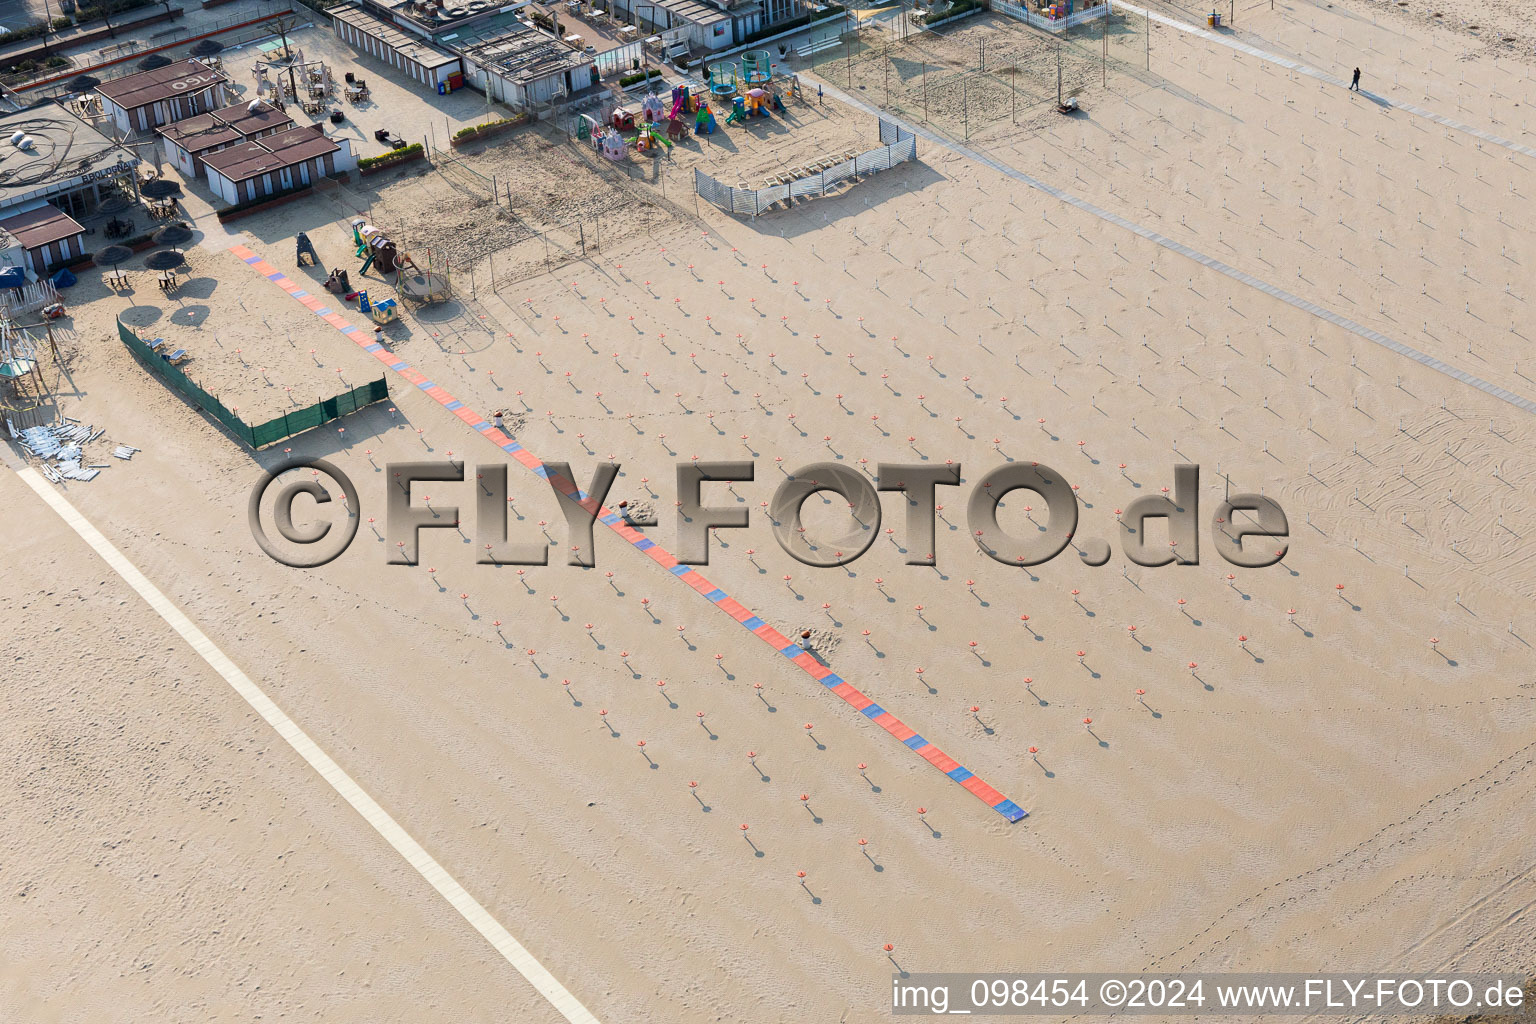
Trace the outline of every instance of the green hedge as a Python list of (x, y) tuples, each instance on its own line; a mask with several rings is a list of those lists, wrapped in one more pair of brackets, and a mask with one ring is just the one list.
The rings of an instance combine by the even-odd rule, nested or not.
[(423, 145), (419, 143), (413, 143), (400, 149), (392, 150), (377, 156), (359, 158), (358, 163), (359, 171), (377, 166), (386, 166), (392, 163), (400, 162), (423, 155)]
[(107, 15), (120, 13), (158, 4), (159, 0), (110, 0), (110, 2), (95, 4), (78, 8), (75, 17), (78, 24), (105, 18)]
[(47, 57), (40, 65), (37, 60), (30, 58), (17, 62), (6, 69), (6, 74), (17, 74), (24, 75), (34, 73), (40, 68), (50, 69), (68, 66), (70, 62), (66, 59), (55, 54)]
[[(0, 42), (6, 43), (20, 41), (45, 35), (53, 29), (47, 21), (34, 21), (12, 30), (0, 37)], [(65, 19), (67, 25), (69, 19)]]
[(647, 80), (654, 77), (661, 77), (662, 71), (655, 69), (647, 69), (645, 70), (624, 76), (619, 79), (619, 88), (626, 88), (637, 83)]
[(924, 18), (924, 25), (931, 26), (952, 19), (973, 10), (986, 8), (987, 4), (982, 0), (954, 0), (952, 6), (937, 18)]
[(527, 118), (523, 116), (511, 118), (501, 118), (475, 125), (462, 128), (454, 134), (453, 139), (465, 139), (482, 133), (509, 127), (519, 126), (527, 122)]

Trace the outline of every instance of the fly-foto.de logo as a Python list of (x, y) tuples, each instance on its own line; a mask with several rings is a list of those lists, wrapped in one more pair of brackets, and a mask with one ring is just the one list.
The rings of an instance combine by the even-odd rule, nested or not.
[[(468, 479), (464, 462), (399, 462), (382, 467), (383, 492), (367, 510), (348, 475), (326, 460), (297, 458), (264, 472), (249, 495), (248, 518), (254, 539), (272, 559), (300, 569), (324, 565), (346, 551), (364, 520), (386, 543), (389, 564), (415, 565), (422, 529), (464, 530), (461, 508), (466, 499), (473, 505), (474, 550), (479, 564), (548, 565), (550, 547), (558, 543), (545, 523), (530, 531), (519, 514), (519, 536), (508, 536), (512, 519), (505, 464), (478, 465)], [(962, 465), (879, 463), (872, 473), (829, 462), (813, 463), (785, 476), (769, 498), (758, 501), (759, 523), (755, 525), (751, 500), (736, 492), (737, 506), (705, 504), (710, 485), (748, 484), (756, 480), (754, 462), (693, 460), (676, 465), (675, 556), (680, 564), (708, 565), (712, 530), (752, 529), (765, 518), (778, 545), (808, 567), (841, 567), (861, 557), (882, 533), (882, 492), (899, 495), (905, 563), (916, 566), (936, 565), (936, 524), (944, 509), (942, 488), (962, 488)], [(1061, 473), (1041, 463), (1016, 462), (997, 467), (969, 485), (964, 524), (979, 552), (1001, 563), (1027, 568), (1045, 563), (1071, 548), (1085, 565), (1108, 564), (1116, 547), (1134, 564), (1145, 567), (1200, 564), (1200, 466), (1174, 465), (1170, 484), (1117, 508), (1109, 536), (1078, 536), (1080, 503), (1075, 487)], [(596, 566), (595, 526), (656, 528), (658, 518), (623, 501), (610, 508), (606, 499), (622, 468), (617, 462), (599, 462), (583, 487), (567, 463), (546, 462), (542, 467), (563, 517), (568, 565)], [(1235, 566), (1258, 569), (1278, 563), (1288, 550), (1288, 520), (1277, 502), (1260, 494), (1223, 494), (1213, 504), (1207, 527), (1219, 556)], [(812, 531), (804, 525), (803, 508), (812, 497), (847, 504), (846, 525)]]

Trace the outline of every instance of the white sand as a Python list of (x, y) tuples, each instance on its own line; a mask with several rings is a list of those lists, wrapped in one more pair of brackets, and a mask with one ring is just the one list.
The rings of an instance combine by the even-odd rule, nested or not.
[[(1012, 826), (651, 563), (600, 531), (596, 571), (566, 567), (559, 507), (536, 477), (513, 465), (514, 540), (552, 536), (550, 567), (474, 566), (473, 484), (417, 488), (465, 510), (466, 532), (427, 531), (419, 569), (393, 568), (366, 521), (348, 554), (321, 570), (291, 571), (255, 550), (244, 501), (270, 451), (251, 458), (136, 368), (110, 334), (111, 300), (73, 308), (83, 347), (66, 409), (147, 450), (69, 497), (604, 1021), (886, 1020), (891, 942), (904, 969), (1529, 969), (1530, 772), (1533, 432), (1530, 414), (927, 141), (919, 161), (832, 198), (746, 223), (703, 211), (549, 274), (422, 312), (390, 335), (400, 356), (476, 410), (516, 413), (523, 445), (586, 476), (598, 457), (624, 464), (612, 497), (646, 498), (662, 515), (651, 536), (673, 548), (674, 460), (757, 458), (757, 480), (731, 489), (755, 515), (749, 531), (720, 531), (706, 575), (784, 632), (810, 628), (833, 668), (1032, 814)], [(291, 757), (264, 764), (271, 737), (12, 480), (22, 539), (7, 549), (6, 619), (24, 622), (16, 713), (41, 717), (61, 686), (118, 697), (51, 726), (63, 746), (15, 746), (5, 770), (92, 825), (62, 833), (23, 803), (5, 859), (6, 937), (27, 935), (28, 983), (6, 983), (18, 1016), (72, 1015), (57, 995), (88, 959), (145, 978), (107, 993), (121, 1019), (208, 1019), (199, 997), (242, 1019), (280, 1011), (338, 1020), (542, 1018), (526, 986)], [(1022, 137), (984, 136), (993, 157), (1508, 390), (1536, 396), (1521, 334), (1531, 258), (1529, 158), (1162, 28), (1152, 40), (1164, 92), (1123, 76), (1081, 94), (1087, 115)], [(1291, 516), (1290, 552), (1280, 568), (1230, 570), (1203, 521), (1200, 567), (1086, 569), (1070, 554), (1026, 574), (977, 555), (962, 512), (975, 479), (1005, 458), (1047, 462), (1081, 487), (1080, 537), (1115, 537), (1114, 508), (1168, 484), (1175, 461), (1201, 463), (1207, 521), (1229, 473), (1233, 490), (1264, 488)], [(943, 493), (936, 569), (902, 565), (902, 508), (887, 499), (884, 537), (846, 571), (806, 569), (778, 550), (760, 513), (783, 471), (818, 459), (913, 461), (962, 461), (967, 486)], [(369, 515), (380, 515), (390, 459), (500, 461), (497, 451), (430, 399), (392, 378), (393, 402), (292, 442), (353, 474)], [(1339, 35), (1436, 68), (1483, 43), (1401, 18), (1384, 27), (1341, 7), (1239, 14), (1250, 44), (1299, 52)], [(1476, 56), (1462, 62), (1478, 108), (1456, 111), (1448, 83), (1380, 91), (1518, 139), (1525, 67)], [(242, 240), (292, 277), (292, 231), (309, 230), (327, 264), (353, 268), (343, 200), (328, 195), (240, 224)], [(218, 287), (285, 318), (299, 306), (248, 268), (209, 259)], [(112, 766), (112, 781), (65, 796), (73, 741)], [(188, 933), (219, 914), (246, 939), (209, 962)], [(119, 891), (98, 882), (101, 843), (122, 839), (134, 862)], [(308, 333), (327, 366), (368, 360), (318, 319)], [(353, 893), (317, 920), (313, 899), (282, 907), (320, 876)], [(150, 837), (196, 835), (209, 851), (199, 870)], [(246, 811), (209, 821), (209, 777)], [(188, 910), (156, 925), (134, 906), (172, 902)], [(169, 736), (193, 760), (172, 770), (154, 745)], [(606, 188), (572, 163), (573, 190)], [(288, 343), (252, 330), (257, 354)], [(364, 928), (391, 938), (373, 959)], [(221, 887), (264, 891), (226, 904)]]

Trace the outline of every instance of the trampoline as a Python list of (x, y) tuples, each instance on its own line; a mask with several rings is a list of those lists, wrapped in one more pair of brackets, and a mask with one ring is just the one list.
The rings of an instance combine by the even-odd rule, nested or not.
[(744, 51), (741, 58), (742, 70), (742, 79), (749, 89), (767, 85), (772, 77), (772, 65), (769, 51), (765, 50)]
[(735, 96), (739, 89), (739, 81), (735, 65), (730, 62), (718, 62), (707, 66), (707, 84), (711, 96), (725, 101)]
[(415, 270), (413, 274), (402, 271), (397, 284), (397, 289), (401, 298), (418, 305), (428, 305), (444, 301), (452, 294), (451, 280), (446, 273), (433, 270)]

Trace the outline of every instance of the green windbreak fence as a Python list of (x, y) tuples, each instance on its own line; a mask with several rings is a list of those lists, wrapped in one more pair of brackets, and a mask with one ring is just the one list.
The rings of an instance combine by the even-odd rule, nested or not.
[[(119, 337), (141, 366), (161, 379), (219, 422), (248, 446), (257, 449), (339, 418), (388, 397), (387, 379), (383, 377), (303, 408), (292, 410), (262, 424), (252, 425), (245, 422), (216, 398), (208, 393), (138, 335), (135, 329), (118, 319)], [(162, 345), (162, 352), (171, 350)]]

